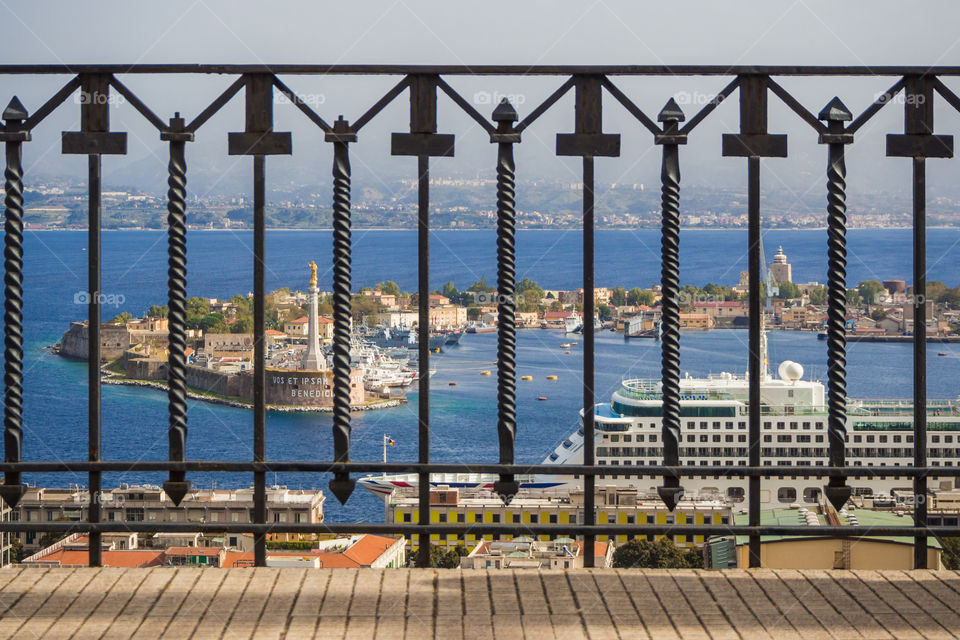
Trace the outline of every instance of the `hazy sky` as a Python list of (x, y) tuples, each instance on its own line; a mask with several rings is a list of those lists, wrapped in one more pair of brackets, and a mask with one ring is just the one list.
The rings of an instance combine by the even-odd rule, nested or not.
[[(239, 63), (586, 64), (727, 64), (960, 65), (960, 6), (955, 2), (827, 1), (650, 2), (486, 1), (481, 3), (396, 1), (323, 3), (319, 2), (176, 1), (164, 2), (0, 2), (3, 21), (2, 61), (9, 63), (150, 63), (173, 62)], [(824, 151), (809, 128), (780, 106), (771, 104), (770, 131), (790, 134), (790, 159), (769, 161), (769, 185), (788, 186), (792, 192), (823, 188)], [(883, 158), (883, 135), (902, 131), (902, 106), (892, 104), (862, 134), (850, 154), (851, 187), (901, 190), (907, 185), (908, 162)], [(736, 105), (726, 104), (706, 121), (683, 154), (684, 179), (687, 184), (742, 181), (743, 162), (719, 157), (719, 134), (738, 128)], [(623, 134), (623, 158), (601, 162), (598, 181), (656, 183), (659, 160), (650, 135), (611, 101), (605, 101), (605, 130)], [(342, 113), (353, 120), (395, 80), (300, 78), (285, 78), (295, 90), (312, 98), (316, 109), (329, 120)], [(569, 97), (526, 134), (518, 156), (520, 177), (548, 175), (576, 181), (577, 164), (553, 157), (554, 133), (572, 130), (572, 101)], [(178, 82), (129, 76), (124, 80), (165, 119), (181, 109), (189, 120), (226, 86), (231, 78), (205, 77)], [(226, 157), (226, 132), (242, 128), (239, 100), (204, 128), (190, 149), (191, 165), (206, 189), (249, 166)], [(156, 134), (127, 104), (114, 110), (112, 128), (130, 132), (130, 156), (108, 162), (106, 179), (162, 172), (167, 161)], [(277, 129), (293, 129), (295, 157), (271, 161), (271, 176), (328, 175), (330, 154), (319, 133), (288, 105), (277, 109)], [(404, 95), (364, 132), (355, 152), (357, 170), (385, 176), (414, 171), (412, 161), (389, 159), (389, 132), (407, 128), (407, 110)], [(458, 158), (435, 162), (439, 175), (493, 170), (493, 150), (479, 129), (442, 98), (440, 130), (457, 134)], [(652, 116), (671, 95), (689, 95), (688, 115), (726, 83), (728, 78), (617, 79), (617, 83)], [(562, 79), (450, 78), (450, 82), (485, 114), (492, 108), (483, 97), (504, 93), (515, 97), (522, 116), (560, 84)], [(838, 93), (856, 113), (893, 82), (890, 78), (781, 81), (815, 112)], [(59, 157), (58, 132), (78, 128), (78, 107), (69, 102), (39, 129), (26, 154), (29, 170), (82, 173), (82, 159)], [(3, 79), (5, 95), (19, 94), (29, 109), (34, 109), (67, 78), (30, 79), (15, 77)], [(940, 161), (931, 167), (931, 184), (941, 177), (951, 189), (955, 161)], [(960, 119), (941, 104), (936, 129), (952, 133)]]

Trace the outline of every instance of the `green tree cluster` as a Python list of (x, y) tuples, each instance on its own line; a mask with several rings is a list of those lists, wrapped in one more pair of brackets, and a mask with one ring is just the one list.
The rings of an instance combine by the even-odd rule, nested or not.
[(613, 555), (613, 567), (618, 568), (703, 568), (703, 558), (701, 552), (695, 549), (680, 549), (669, 538), (663, 537), (653, 543), (644, 539), (635, 539), (623, 545), (617, 547)]
[[(430, 568), (441, 568), (452, 569), (460, 567), (460, 558), (469, 554), (469, 552), (464, 545), (460, 544), (452, 549), (445, 550), (435, 544), (430, 544), (429, 548)], [(416, 560), (415, 554), (410, 554), (407, 558), (407, 566), (415, 566)]]

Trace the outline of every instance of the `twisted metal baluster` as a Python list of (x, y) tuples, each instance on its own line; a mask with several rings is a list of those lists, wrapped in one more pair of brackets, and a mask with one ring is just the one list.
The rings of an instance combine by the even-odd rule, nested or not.
[[(178, 114), (169, 122), (171, 131), (166, 137), (170, 142), (168, 172), (168, 323), (169, 330), (168, 369), (169, 456), (171, 461), (184, 461), (187, 432), (187, 406), (185, 373), (186, 361), (186, 285), (187, 263), (186, 228), (186, 178), (185, 141), (192, 138), (192, 134), (183, 132), (184, 121)], [(164, 482), (164, 489), (175, 505), (179, 505), (191, 485), (185, 481), (185, 471), (170, 471), (168, 482)]]
[[(828, 244), (828, 296), (827, 343), (828, 367), (828, 421), (829, 466), (842, 468), (845, 464), (846, 415), (846, 341), (845, 336), (847, 251), (846, 246), (846, 194), (844, 145), (852, 141), (852, 135), (845, 134), (843, 122), (852, 119), (852, 115), (838, 98), (834, 98), (819, 114), (819, 118), (828, 122), (828, 133), (821, 138), (828, 143), (827, 186)], [(830, 477), (824, 492), (834, 508), (841, 509), (852, 493), (844, 477)]]
[[(498, 145), (497, 184), (497, 210), (498, 320), (498, 344), (497, 349), (498, 371), (498, 431), (500, 464), (513, 464), (515, 460), (516, 407), (516, 292), (515, 241), (516, 214), (515, 207), (515, 166), (512, 142), (501, 141)], [(505, 98), (494, 111), (493, 119), (499, 123), (498, 134), (507, 136), (512, 128), (512, 123), (517, 120), (517, 112)], [(494, 484), (495, 491), (508, 504), (520, 489), (512, 474), (501, 474), (499, 481)]]
[[(5, 194), (4, 307), (4, 331), (5, 335), (4, 368), (5, 399), (4, 406), (4, 445), (6, 462), (20, 462), (22, 451), (23, 363), (23, 201), (22, 140), (30, 138), (24, 131), (15, 139), (8, 138), (6, 142)], [(11, 509), (19, 502), (24, 490), (19, 472), (7, 472), (0, 491), (4, 500)], [(2, 115), (9, 128), (17, 128), (28, 113), (15, 97)]]
[[(671, 99), (657, 117), (664, 124), (664, 135), (659, 140), (663, 145), (661, 180), (661, 202), (662, 216), (661, 239), (661, 274), (662, 312), (661, 365), (663, 406), (662, 437), (664, 448), (664, 466), (679, 466), (680, 416), (680, 402), (679, 287), (680, 177), (677, 127), (684, 117), (678, 105)], [(671, 512), (684, 492), (677, 476), (665, 476), (664, 485), (658, 488), (658, 493)]]
[[(333, 193), (333, 348), (333, 433), (335, 462), (349, 462), (351, 426), (350, 411), (351, 366), (350, 361), (351, 275), (351, 173), (347, 140), (355, 140), (355, 134), (350, 134), (348, 123), (342, 117), (334, 123), (334, 130), (327, 138), (334, 136), (334, 155), (332, 172), (334, 184)], [(341, 503), (345, 503), (355, 489), (355, 481), (350, 478), (347, 472), (336, 473), (328, 486)]]

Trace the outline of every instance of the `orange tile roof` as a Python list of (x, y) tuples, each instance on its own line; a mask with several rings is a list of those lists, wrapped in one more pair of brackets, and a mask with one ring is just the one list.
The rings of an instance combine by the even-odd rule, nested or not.
[(243, 563), (238, 566), (253, 566), (254, 558), (254, 554), (251, 552), (245, 552), (227, 551), (221, 565), (222, 568), (232, 568), (238, 561)]
[[(395, 543), (395, 539), (367, 534), (363, 536), (345, 552), (301, 551), (268, 551), (268, 557), (316, 557), (320, 559), (322, 568), (356, 568), (369, 566), (381, 555)], [(254, 555), (250, 553), (227, 551), (221, 566), (225, 568), (233, 567), (235, 562), (240, 561), (245, 566), (252, 566)]]
[(396, 539), (389, 538), (367, 534), (363, 536), (343, 554), (355, 562), (360, 566), (369, 566), (381, 555), (395, 543)]
[[(308, 316), (303, 316), (293, 320), (286, 321), (285, 325), (286, 324), (304, 324), (308, 322)], [(324, 316), (318, 316), (318, 324), (328, 324), (332, 323), (332, 319), (328, 318)]]
[[(122, 550), (120, 551), (102, 551), (102, 563), (104, 567), (121, 567), (138, 568), (163, 565), (164, 551), (142, 550)], [(89, 566), (89, 558), (87, 550), (65, 550), (61, 549), (40, 559), (35, 562), (57, 566)]]

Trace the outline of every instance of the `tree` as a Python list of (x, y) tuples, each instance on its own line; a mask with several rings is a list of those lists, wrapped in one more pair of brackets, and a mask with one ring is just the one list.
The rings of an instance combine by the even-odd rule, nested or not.
[(400, 289), (396, 282), (390, 280), (379, 283), (375, 288), (380, 290), (383, 294), (392, 295), (396, 296), (400, 294)]
[(848, 289), (846, 295), (847, 303), (848, 307), (859, 307), (861, 303), (861, 298), (859, 293), (857, 289)]
[(23, 545), (19, 539), (12, 535), (11, 540), (11, 548), (10, 555), (11, 563), (18, 564), (24, 559), (24, 552)]
[(703, 561), (701, 552), (695, 549), (679, 549), (668, 537), (662, 537), (655, 542), (651, 542), (644, 539), (634, 539), (624, 545), (618, 546), (614, 552), (613, 559), (613, 567), (618, 568), (703, 568)]
[(253, 316), (245, 314), (238, 317), (233, 323), (228, 326), (231, 333), (236, 333), (240, 334), (245, 333), (253, 333)]
[(623, 286), (616, 286), (611, 292), (610, 302), (615, 306), (625, 306), (627, 303), (627, 293)]
[(228, 328), (221, 313), (209, 313), (199, 320), (198, 325), (205, 333), (224, 333), (228, 332)]
[(598, 315), (601, 321), (605, 321), (611, 319), (613, 316), (613, 310), (610, 306), (601, 303), (597, 307)]
[(887, 314), (885, 310), (881, 308), (875, 308), (871, 314), (871, 318), (875, 321), (879, 321), (887, 317)]
[(782, 299), (793, 299), (798, 298), (802, 295), (798, 286), (791, 282), (778, 283), (778, 293), (776, 297)]
[[(430, 544), (429, 547), (430, 568), (441, 568), (452, 569), (460, 567), (460, 558), (469, 554), (465, 546), (461, 544), (452, 549), (444, 550), (437, 545)], [(413, 565), (416, 561), (415, 556), (411, 554), (407, 559), (408, 565)]]
[(460, 293), (452, 281), (448, 281), (443, 287), (442, 292), (441, 290), (442, 295), (453, 301), (459, 298)]
[(151, 317), (164, 318), (168, 317), (169, 309), (167, 305), (158, 306), (160, 305), (153, 305), (148, 308), (147, 316)]
[(960, 538), (956, 537), (943, 537), (938, 539), (943, 547), (942, 561), (944, 569), (955, 571), (960, 569)]
[(186, 312), (186, 327), (194, 329), (199, 328), (200, 322), (206, 315), (210, 313), (210, 307), (205, 299), (197, 297), (191, 297), (186, 300), (185, 306)]
[(638, 288), (631, 288), (627, 293), (627, 298), (628, 304), (638, 306), (652, 306), (654, 299), (654, 294), (650, 291)]
[(495, 291), (494, 287), (487, 285), (485, 275), (482, 275), (480, 279), (475, 283), (469, 287), (468, 287), (467, 291), (478, 292), (490, 292)]
[(874, 279), (872, 280), (864, 281), (859, 284), (857, 288), (858, 293), (864, 304), (876, 304), (879, 293), (885, 291), (883, 285), (878, 281)]
[(827, 288), (824, 286), (820, 286), (813, 289), (809, 292), (810, 303), (816, 305), (823, 305), (827, 303)]
[(357, 295), (352, 298), (351, 310), (354, 320), (360, 320), (368, 316), (373, 316), (378, 314), (381, 308), (370, 296)]
[(125, 324), (131, 320), (132, 316), (129, 312), (124, 311), (115, 316), (111, 321), (112, 323)]

